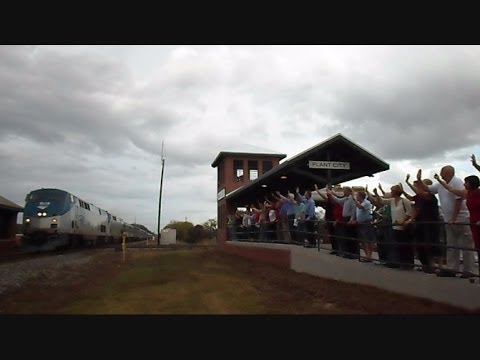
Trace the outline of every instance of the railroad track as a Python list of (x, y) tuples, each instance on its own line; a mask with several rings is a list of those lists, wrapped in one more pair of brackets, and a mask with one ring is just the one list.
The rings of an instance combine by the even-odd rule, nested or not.
[(5, 253), (0, 254), (0, 264), (27, 260), (39, 258), (57, 256), (61, 255), (65, 255), (79, 252), (90, 251), (100, 248), (100, 246), (94, 248), (88, 247), (90, 248), (75, 248), (62, 250), (39, 252), (27, 252), (19, 250), (13, 250)]
[[(114, 248), (120, 246), (121, 248), (121, 244), (116, 243), (114, 244), (99, 244), (92, 247), (81, 247), (71, 248), (59, 250), (45, 251), (33, 252), (27, 251), (20, 249), (15, 249), (4, 253), (0, 253), (0, 264), (4, 263), (21, 261), (26, 260), (38, 258), (55, 256), (71, 254), (79, 252), (85, 252), (94, 251), (99, 249)], [(134, 244), (136, 243), (128, 243), (130, 244)]]
[[(37, 252), (27, 252), (17, 249), (4, 253), (0, 253), (0, 264), (4, 263), (21, 261), (26, 260), (44, 257), (64, 255), (80, 252), (89, 251), (93, 251), (101, 249), (114, 249), (118, 251), (122, 251), (122, 243), (110, 243), (108, 244), (99, 244), (93, 247), (82, 247), (51, 251)], [(142, 241), (140, 242), (135, 242), (127, 243), (127, 249), (154, 249), (165, 250), (188, 249), (197, 249), (201, 248), (210, 249), (216, 246), (214, 245), (186, 244), (154, 245), (148, 245)]]

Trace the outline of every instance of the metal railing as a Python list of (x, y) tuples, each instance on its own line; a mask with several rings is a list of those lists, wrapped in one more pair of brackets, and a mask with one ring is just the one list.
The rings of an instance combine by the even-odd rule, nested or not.
[[(372, 229), (372, 238), (359, 238), (359, 234), (352, 236), (345, 236), (348, 231), (347, 227), (351, 227), (351, 232), (356, 232), (358, 224), (351, 225), (347, 223), (322, 220), (306, 220), (295, 226), (290, 222), (263, 223), (246, 227), (240, 226), (229, 228), (229, 240), (245, 242), (255, 242), (289, 244), (301, 245), (309, 247), (316, 247), (318, 251), (325, 250), (343, 257), (368, 260), (368, 258), (361, 254), (362, 243), (374, 244), (374, 252), (378, 253), (379, 259), (370, 259), (374, 262), (391, 267), (432, 270), (428, 272), (445, 271), (474, 278), (480, 278), (479, 270), (475, 273), (449, 269), (449, 264), (444, 264), (442, 259), (447, 257), (448, 250), (462, 250), (463, 260), (468, 252), (473, 252), (473, 265), (477, 264), (480, 257), (480, 250), (473, 247), (452, 246), (446, 243), (446, 226), (456, 226), (475, 225), (467, 222), (449, 224), (441, 221), (419, 221), (412, 223), (414, 228), (413, 233), (409, 233), (405, 242), (399, 242), (395, 239), (393, 226), (401, 226), (389, 222), (377, 223), (373, 222), (369, 224)], [(418, 233), (423, 225), (436, 225), (438, 229), (437, 242), (418, 242)], [(402, 248), (407, 249), (413, 253), (413, 262), (398, 261), (399, 254)], [(418, 265), (415, 260), (421, 261), (422, 251), (431, 252), (426, 256), (431, 263)], [(334, 224), (334, 233), (328, 233), (327, 224)], [(337, 249), (325, 245), (337, 241)], [(350, 251), (352, 246), (356, 248), (354, 252)], [(344, 246), (350, 242), (350, 246)], [(384, 253), (380, 257), (380, 251)]]

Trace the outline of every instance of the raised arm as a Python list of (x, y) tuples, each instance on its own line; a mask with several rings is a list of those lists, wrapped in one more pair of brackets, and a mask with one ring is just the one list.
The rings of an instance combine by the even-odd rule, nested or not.
[[(405, 197), (407, 199), (410, 201), (413, 201), (414, 196), (410, 195), (411, 194), (406, 193), (401, 183), (399, 183), (400, 186), (402, 190), (402, 193)], [(408, 186), (416, 193), (416, 190), (414, 186), (409, 182), (410, 176), (410, 174), (407, 174), (406, 177), (405, 181)]]
[(403, 190), (402, 194), (406, 197), (405, 198), (409, 200), (410, 201), (414, 201), (414, 196), (411, 195), (407, 193)]
[(257, 213), (261, 213), (263, 211), (259, 208), (256, 208), (253, 203), (252, 205), (251, 203), (250, 207), (252, 211)]
[[(317, 185), (318, 184), (314, 184), (315, 190), (319, 195), (321, 197), (325, 200), (327, 200), (328, 197), (322, 194), (319, 189)], [(328, 186), (327, 187), (328, 189)]]
[(451, 186), (447, 184), (446, 183), (443, 179), (442, 180), (438, 174), (435, 174), (434, 177), (441, 185), (449, 191), (460, 197), (465, 198), (467, 194), (467, 190), (463, 189), (455, 189)]
[[(378, 202), (376, 197), (369, 192), (367, 186), (366, 189), (367, 199), (374, 205), (378, 208), (380, 208), (384, 205), (383, 204)], [(374, 190), (375, 193), (377, 191), (375, 187)]]
[(423, 170), (419, 169), (416, 176), (418, 181), (417, 186), (418, 186), (418, 190), (421, 191), (425, 192), (429, 192), (429, 188), (428, 187), (422, 180), (422, 171)]
[(272, 193), (272, 197), (276, 200), (278, 201), (282, 200), (281, 196), (282, 196), (280, 192), (278, 191), (275, 192), (277, 193)]
[(342, 205), (346, 202), (348, 198), (347, 197), (339, 198), (335, 195), (334, 194), (331, 190), (327, 188), (326, 190), (327, 196), (328, 196), (335, 202)]
[[(416, 193), (416, 190), (412, 183), (409, 181), (410, 177), (410, 174), (407, 174), (406, 177), (405, 182), (412, 190), (413, 191)], [(404, 194), (406, 195), (405, 192)]]
[(382, 205), (389, 204), (390, 201), (387, 199), (383, 199), (378, 193), (376, 188), (373, 189), (376, 200), (377, 207), (380, 203)]
[(379, 188), (382, 193), (382, 197), (386, 199), (392, 198), (391, 193), (386, 193), (383, 189), (380, 183), (379, 184)]
[(471, 161), (473, 166), (479, 171), (480, 171), (480, 166), (477, 162), (474, 154), (472, 154), (471, 157)]
[(385, 196), (385, 192), (382, 187), (381, 183), (378, 184), (378, 189), (381, 191), (383, 196)]
[(373, 200), (374, 199), (372, 195), (369, 191), (368, 189), (368, 185), (366, 185), (365, 188), (365, 190), (367, 197), (368, 200), (373, 203), (372, 199)]

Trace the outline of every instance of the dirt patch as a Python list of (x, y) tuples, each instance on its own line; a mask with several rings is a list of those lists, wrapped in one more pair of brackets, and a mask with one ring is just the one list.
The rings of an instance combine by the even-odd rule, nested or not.
[(217, 261), (222, 262), (227, 261), (236, 271), (240, 271), (250, 279), (259, 292), (263, 294), (267, 300), (267, 313), (272, 314), (466, 314), (472, 312), (445, 304), (437, 303), (427, 299), (418, 298), (391, 292), (370, 286), (351, 284), (329, 279), (320, 278), (312, 275), (294, 272), (294, 271), (263, 264), (235, 256), (216, 252), (213, 256), (217, 257)]

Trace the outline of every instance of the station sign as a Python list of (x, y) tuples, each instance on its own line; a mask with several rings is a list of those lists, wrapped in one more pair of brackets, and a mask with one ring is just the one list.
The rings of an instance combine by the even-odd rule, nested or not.
[(217, 195), (217, 201), (219, 201), (223, 199), (224, 198), (226, 194), (225, 192), (225, 188), (224, 188), (218, 192)]
[(313, 169), (326, 169), (345, 170), (349, 170), (350, 168), (350, 164), (349, 162), (345, 162), (325, 161), (309, 161), (308, 166)]

